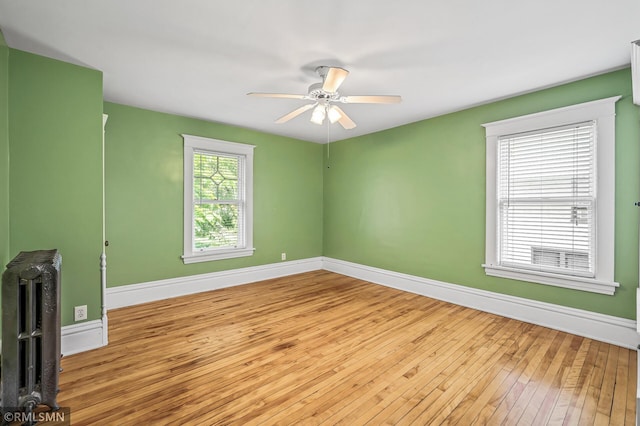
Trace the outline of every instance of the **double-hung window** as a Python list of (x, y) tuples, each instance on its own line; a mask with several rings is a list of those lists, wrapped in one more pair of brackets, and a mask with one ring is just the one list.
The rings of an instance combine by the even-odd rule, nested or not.
[(608, 294), (613, 294), (617, 285), (613, 277), (615, 179), (615, 104), (619, 96), (516, 118), (485, 124), (487, 141), (487, 222), (485, 272), (490, 275)]
[(183, 135), (184, 141), (184, 252), (183, 257), (184, 263), (190, 263), (239, 257), (252, 255), (254, 250), (252, 239), (252, 200), (253, 152), (254, 146), (188, 135)]

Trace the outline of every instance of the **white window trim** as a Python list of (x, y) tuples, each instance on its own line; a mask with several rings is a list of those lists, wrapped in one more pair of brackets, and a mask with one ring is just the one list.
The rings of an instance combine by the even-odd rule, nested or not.
[[(486, 131), (486, 232), (485, 261), (483, 265), (486, 275), (532, 282), (604, 294), (613, 295), (619, 284), (614, 281), (615, 184), (615, 103), (622, 97), (617, 96), (509, 119), (482, 124)], [(542, 129), (591, 120), (597, 121), (597, 135), (596, 158), (597, 175), (596, 192), (596, 253), (595, 278), (573, 276), (506, 267), (499, 265), (497, 257), (497, 191), (496, 186), (497, 170), (498, 140), (500, 136)]]
[[(185, 264), (250, 256), (254, 254), (253, 239), (253, 154), (255, 146), (190, 135), (182, 134), (184, 141), (184, 243), (182, 260)], [(195, 150), (203, 150), (215, 153), (222, 153), (245, 156), (245, 183), (244, 187), (245, 211), (245, 221), (244, 226), (245, 243), (242, 247), (234, 248), (214, 249), (203, 251), (193, 251), (193, 244), (193, 159)]]

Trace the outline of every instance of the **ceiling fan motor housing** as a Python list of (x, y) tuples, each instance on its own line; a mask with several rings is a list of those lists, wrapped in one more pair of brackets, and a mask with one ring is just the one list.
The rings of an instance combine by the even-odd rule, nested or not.
[(322, 89), (324, 83), (315, 83), (310, 85), (308, 89), (308, 97), (313, 100), (322, 101), (331, 101), (338, 100), (339, 96), (338, 92), (327, 92)]

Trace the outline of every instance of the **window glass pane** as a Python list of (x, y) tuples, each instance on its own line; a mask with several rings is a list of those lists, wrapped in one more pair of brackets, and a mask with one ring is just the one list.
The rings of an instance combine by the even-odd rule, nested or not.
[(194, 249), (199, 250), (213, 248), (230, 247), (234, 247), (238, 246), (240, 233), (239, 224), (239, 212), (238, 205), (234, 204), (196, 204), (194, 207)]
[(194, 199), (211, 201), (216, 200), (237, 200), (239, 195), (239, 158), (198, 152), (194, 152)]

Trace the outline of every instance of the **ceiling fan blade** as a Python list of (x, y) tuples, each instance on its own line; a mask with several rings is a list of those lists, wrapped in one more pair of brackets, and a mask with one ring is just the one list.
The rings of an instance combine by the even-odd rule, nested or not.
[(284, 123), (292, 119), (310, 109), (311, 109), (317, 105), (317, 103), (313, 103), (315, 104), (310, 104), (304, 105), (301, 107), (281, 117), (275, 121), (275, 123), (280, 124)]
[(301, 99), (305, 99), (307, 95), (290, 94), (276, 93), (264, 93), (254, 92), (250, 92), (246, 94), (249, 96), (261, 97), (278, 98), (282, 98)]
[(335, 105), (331, 106), (340, 113), (340, 117), (338, 121), (342, 126), (343, 128), (348, 130), (356, 127), (356, 125), (346, 114), (342, 109)]
[(328, 71), (323, 83), (322, 90), (333, 93), (336, 92), (339, 87), (343, 82), (349, 73), (350, 72), (342, 68), (335, 67), (331, 67)]
[(340, 98), (340, 101), (344, 103), (378, 103), (383, 104), (400, 103), (402, 99), (401, 96), (389, 95), (371, 95), (369, 96), (344, 96)]

